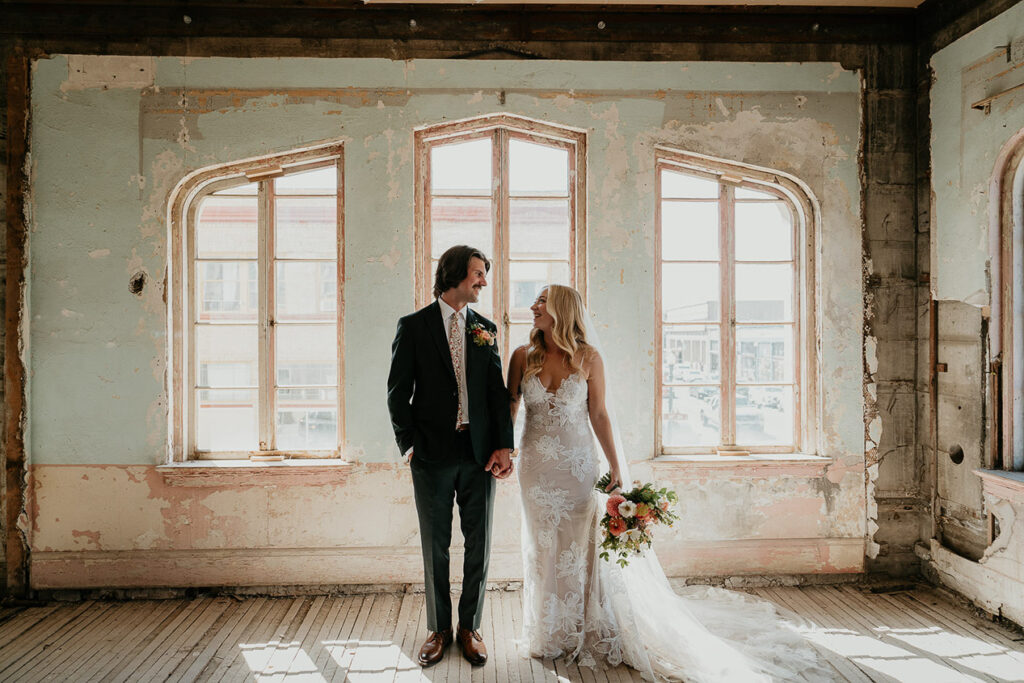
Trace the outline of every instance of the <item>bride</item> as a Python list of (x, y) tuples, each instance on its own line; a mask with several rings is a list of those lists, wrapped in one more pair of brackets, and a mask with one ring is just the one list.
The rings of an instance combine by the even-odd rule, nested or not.
[[(568, 286), (548, 285), (533, 303), (534, 325), (528, 344), (515, 349), (510, 362), (508, 387), (511, 394), (513, 421), (521, 400), (526, 406), (525, 428), (520, 443), (520, 484), (523, 514), (524, 604), (524, 636), (534, 657), (575, 659), (581, 667), (630, 665), (649, 680), (717, 681), (832, 680), (827, 670), (819, 665), (815, 652), (769, 603), (738, 592), (698, 587), (681, 596), (673, 592), (652, 550), (631, 559), (625, 568), (599, 558), (599, 521), (604, 498), (593, 488), (605, 467), (610, 473), (609, 492), (629, 478), (607, 406), (605, 372), (594, 332), (578, 292)], [(599, 461), (594, 435), (606, 460), (604, 468)]]

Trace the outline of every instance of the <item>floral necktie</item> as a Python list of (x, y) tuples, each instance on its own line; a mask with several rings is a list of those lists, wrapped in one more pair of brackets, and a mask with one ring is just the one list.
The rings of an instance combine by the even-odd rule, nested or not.
[(458, 312), (453, 312), (450, 318), (449, 335), (449, 346), (458, 389), (458, 408), (456, 428), (467, 420), (464, 419), (464, 408), (462, 402), (463, 387), (462, 364), (462, 357), (463, 341), (461, 332), (459, 328)]

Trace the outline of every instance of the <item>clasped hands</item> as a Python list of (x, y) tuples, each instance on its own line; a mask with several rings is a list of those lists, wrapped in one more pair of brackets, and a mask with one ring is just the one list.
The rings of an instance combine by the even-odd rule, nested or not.
[(503, 448), (494, 450), (486, 464), (484, 470), (489, 472), (497, 479), (505, 479), (511, 474), (514, 468), (514, 464), (511, 460), (512, 449)]

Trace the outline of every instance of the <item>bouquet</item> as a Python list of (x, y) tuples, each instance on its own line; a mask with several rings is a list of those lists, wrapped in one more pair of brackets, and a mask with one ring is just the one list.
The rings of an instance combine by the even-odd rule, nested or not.
[[(670, 504), (677, 502), (676, 492), (664, 488), (657, 490), (649, 483), (641, 485), (635, 481), (636, 486), (630, 491), (613, 491), (606, 502), (606, 513), (600, 522), (604, 535), (600, 557), (609, 562), (612, 554), (617, 556), (616, 563), (625, 568), (628, 564), (628, 558), (631, 553), (641, 554), (644, 548), (651, 548), (653, 525), (658, 524), (672, 525), (678, 518), (670, 509)], [(610, 473), (606, 473), (594, 486), (602, 494), (610, 482)]]

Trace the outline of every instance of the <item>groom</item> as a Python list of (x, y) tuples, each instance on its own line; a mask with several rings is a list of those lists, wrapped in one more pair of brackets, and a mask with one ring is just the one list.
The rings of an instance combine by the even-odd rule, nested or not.
[(448, 249), (438, 261), (433, 290), (436, 302), (398, 320), (388, 384), (388, 405), (397, 442), (411, 469), (423, 553), (428, 637), (418, 653), (419, 664), (426, 667), (439, 662), (453, 639), (449, 568), (454, 499), (458, 503), (465, 549), (463, 586), (458, 608), (457, 639), (465, 657), (473, 665), (483, 665), (488, 657), (479, 630), (485, 596), (495, 484), (493, 480), (507, 477), (513, 471), (510, 456), (513, 440), (508, 394), (504, 383), (494, 323), (468, 309), (467, 304), (477, 302), (491, 264), (481, 251), (462, 244)]

